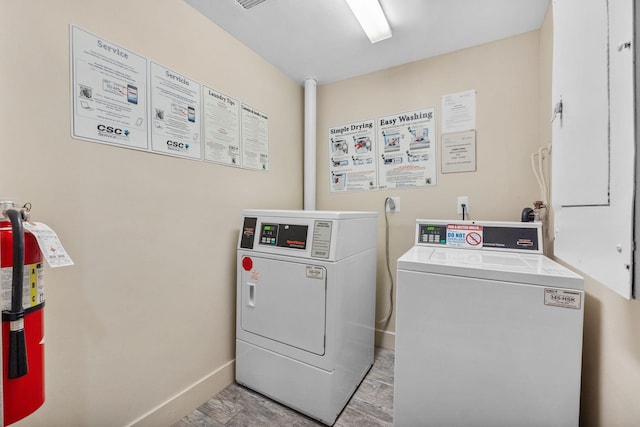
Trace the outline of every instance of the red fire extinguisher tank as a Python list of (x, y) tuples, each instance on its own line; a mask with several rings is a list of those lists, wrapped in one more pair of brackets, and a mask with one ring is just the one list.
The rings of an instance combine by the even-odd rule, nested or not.
[[(31, 414), (44, 403), (44, 305), (42, 267), (43, 258), (36, 239), (30, 232), (24, 230), (24, 264), (16, 267), (24, 269), (22, 287), (23, 323), (15, 320), (11, 305), (15, 286), (12, 282), (14, 255), (14, 235), (11, 221), (4, 215), (5, 211), (0, 211), (0, 280), (2, 295), (2, 362), (4, 426), (9, 425)], [(21, 350), (23, 355), (26, 348), (26, 369), (23, 365), (16, 374), (15, 363), (11, 366), (14, 349), (9, 348), (15, 344), (11, 334), (15, 335), (16, 325), (23, 326), (24, 334), (24, 345)]]

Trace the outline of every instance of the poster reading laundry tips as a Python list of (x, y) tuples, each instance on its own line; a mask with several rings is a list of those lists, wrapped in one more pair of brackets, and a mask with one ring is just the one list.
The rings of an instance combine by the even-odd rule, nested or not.
[(375, 133), (375, 120), (371, 119), (330, 128), (329, 135), (330, 188), (331, 192), (371, 190), (377, 189), (376, 154)]
[(437, 140), (435, 114), (435, 108), (431, 107), (377, 118), (378, 164), (378, 181), (380, 189), (387, 189), (432, 186), (437, 185), (436, 154), (436, 144)]

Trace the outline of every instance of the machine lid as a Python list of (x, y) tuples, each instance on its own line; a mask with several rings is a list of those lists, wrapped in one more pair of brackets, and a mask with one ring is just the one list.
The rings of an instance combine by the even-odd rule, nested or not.
[(334, 220), (364, 218), (377, 218), (377, 212), (355, 211), (334, 211), (312, 210), (266, 210), (244, 209), (243, 212), (243, 216), (269, 218), (267, 217), (280, 218), (299, 218), (322, 219), (330, 219)]
[(398, 271), (410, 271), (448, 275), (527, 284), (559, 287), (582, 290), (584, 286), (582, 278), (574, 272), (543, 255), (535, 254), (485, 251), (481, 250), (468, 250), (415, 246), (398, 259)]

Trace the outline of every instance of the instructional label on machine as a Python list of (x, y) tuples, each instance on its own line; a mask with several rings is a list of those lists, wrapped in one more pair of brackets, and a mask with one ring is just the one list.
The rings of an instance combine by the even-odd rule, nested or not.
[(318, 279), (324, 279), (325, 275), (325, 270), (323, 267), (317, 266), (306, 266), (306, 274), (307, 278)]
[(311, 252), (311, 257), (328, 259), (330, 254), (331, 241), (332, 225), (332, 221), (314, 221), (313, 240)]
[(455, 247), (474, 248), (481, 248), (483, 241), (483, 226), (473, 225), (451, 224), (447, 226), (447, 231), (446, 242), (447, 246)]
[(544, 304), (547, 305), (559, 307), (575, 309), (579, 310), (581, 307), (581, 302), (582, 294), (577, 291), (549, 288), (544, 288)]

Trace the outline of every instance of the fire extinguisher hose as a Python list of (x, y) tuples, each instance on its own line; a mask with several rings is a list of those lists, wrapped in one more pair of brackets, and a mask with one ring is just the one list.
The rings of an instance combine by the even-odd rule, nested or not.
[(8, 312), (3, 312), (3, 320), (8, 320), (10, 324), (9, 350), (8, 365), (8, 379), (14, 379), (28, 374), (28, 368), (24, 324), (24, 313), (22, 300), (23, 292), (24, 258), (24, 233), (21, 213), (13, 209), (8, 209), (5, 214), (11, 221), (13, 244), (12, 294), (11, 305), (11, 310)]

